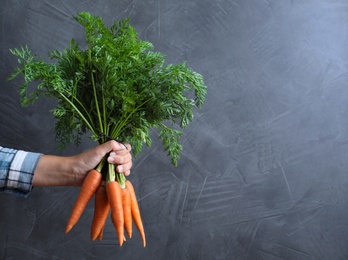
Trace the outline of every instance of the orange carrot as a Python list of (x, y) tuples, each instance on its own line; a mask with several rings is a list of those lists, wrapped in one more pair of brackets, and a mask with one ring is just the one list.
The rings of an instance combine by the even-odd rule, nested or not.
[(124, 215), (124, 226), (127, 233), (130, 239), (132, 236), (132, 222), (131, 203), (131, 199), (129, 190), (127, 188), (123, 188), (122, 191), (122, 200)]
[(80, 190), (80, 192), (77, 198), (70, 216), (66, 227), (65, 233), (68, 233), (78, 221), (87, 205), (90, 200), (96, 191), (101, 181), (102, 176), (101, 172), (100, 174), (97, 170), (91, 170), (87, 175), (84, 181)]
[(144, 247), (146, 246), (146, 242), (145, 233), (141, 217), (140, 212), (139, 206), (137, 200), (133, 185), (131, 183), (128, 179), (126, 182), (126, 188), (129, 190), (131, 199), (131, 210), (133, 219), (136, 226), (141, 236), (143, 244), (143, 248)]
[(104, 225), (101, 230), (97, 237), (97, 238), (99, 241), (102, 240), (103, 235), (105, 227), (105, 225)]
[(119, 244), (121, 247), (124, 241), (124, 218), (122, 202), (122, 193), (120, 185), (117, 181), (110, 181), (106, 186), (106, 188), (107, 194), (111, 209), (111, 217), (112, 221), (117, 233), (118, 237)]
[(103, 181), (100, 186), (98, 188), (95, 194), (94, 209), (94, 214), (91, 229), (91, 240), (94, 241), (98, 236), (101, 232), (105, 224), (108, 215), (110, 210), (110, 206), (108, 200), (106, 190), (104, 183)]

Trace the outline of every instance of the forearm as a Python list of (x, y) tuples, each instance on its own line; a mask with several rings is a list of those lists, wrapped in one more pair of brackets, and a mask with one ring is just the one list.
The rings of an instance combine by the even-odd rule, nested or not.
[(39, 161), (34, 173), (33, 182), (33, 186), (78, 186), (80, 183), (73, 171), (72, 167), (73, 163), (72, 161), (72, 157), (65, 157), (49, 155), (43, 155)]

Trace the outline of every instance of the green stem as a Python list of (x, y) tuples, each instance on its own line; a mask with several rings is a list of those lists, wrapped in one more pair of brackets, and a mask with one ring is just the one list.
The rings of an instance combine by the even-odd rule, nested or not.
[[(95, 82), (93, 69), (92, 64), (91, 50), (92, 49), (88, 48), (88, 61), (91, 77), (91, 82), (93, 90), (94, 99), (95, 103), (95, 108), (96, 108), (99, 125), (99, 128), (100, 134), (103, 134), (103, 125), (100, 110), (98, 100), (96, 87)], [(102, 143), (105, 142), (104, 137), (102, 137)]]
[[(94, 130), (94, 126), (92, 125), (93, 123), (93, 121), (90, 115), (90, 114), (85, 107), (81, 102), (81, 101), (74, 96), (73, 97), (73, 98), (83, 110), (88, 117), (90, 123)], [(81, 113), (82, 115), (82, 112)]]
[(124, 120), (122, 122), (122, 118), (124, 118), (124, 117), (123, 115), (119, 121), (118, 121), (114, 127), (111, 132), (111, 137), (114, 138), (118, 138), (119, 134), (120, 134), (120, 130), (118, 130), (122, 128), (120, 126)]
[(101, 85), (102, 101), (103, 114), (104, 128), (104, 134), (107, 135), (109, 134), (108, 131), (107, 117), (106, 114), (106, 107), (104, 93), (104, 89), (103, 85)]
[(81, 112), (75, 105), (72, 101), (67, 98), (63, 93), (59, 92), (59, 96), (60, 94), (72, 107), (79, 115), (81, 118), (86, 124), (91, 131), (96, 137), (97, 135), (94, 129), (87, 119), (86, 118)]
[(123, 173), (120, 173), (116, 172), (115, 167), (115, 165), (111, 163), (109, 163), (108, 166), (108, 172), (106, 178), (106, 184), (113, 181), (117, 181), (120, 184), (121, 188), (125, 188), (126, 177), (125, 177)]
[(124, 120), (120, 121), (122, 123), (118, 123), (114, 128), (112, 131), (112, 137), (116, 138), (120, 134), (121, 130), (127, 123), (129, 119), (136, 111), (140, 110), (140, 108), (148, 102), (151, 101), (152, 97), (145, 101), (133, 110)]
[(102, 172), (102, 170), (106, 161), (106, 158), (108, 155), (109, 154), (105, 155), (98, 165), (97, 165), (96, 169), (98, 172)]
[(106, 184), (110, 182), (115, 181), (115, 166), (113, 164), (109, 163), (108, 166), (108, 172), (106, 178)]
[(116, 173), (116, 179), (120, 185), (123, 190), (125, 188), (126, 178), (124, 174), (122, 173)]

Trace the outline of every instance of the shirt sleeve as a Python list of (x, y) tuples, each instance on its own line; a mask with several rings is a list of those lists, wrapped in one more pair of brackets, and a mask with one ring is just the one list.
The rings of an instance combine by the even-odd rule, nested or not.
[(8, 148), (4, 148), (0, 146), (0, 191), (15, 194), (22, 197), (27, 197), (32, 189), (32, 185), (33, 177), (38, 162), (42, 155), (41, 153), (36, 153), (19, 150)]

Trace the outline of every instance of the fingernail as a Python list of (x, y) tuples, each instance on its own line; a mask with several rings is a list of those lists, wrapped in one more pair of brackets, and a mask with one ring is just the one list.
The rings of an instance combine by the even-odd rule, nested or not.
[(109, 161), (110, 163), (114, 161), (114, 158), (112, 157), (108, 157), (107, 161), (108, 159), (108, 163)]
[(116, 152), (112, 152), (111, 151), (110, 156), (115, 156), (116, 154)]
[(118, 172), (122, 173), (123, 171), (123, 167), (124, 166), (120, 165), (116, 168), (118, 168)]

